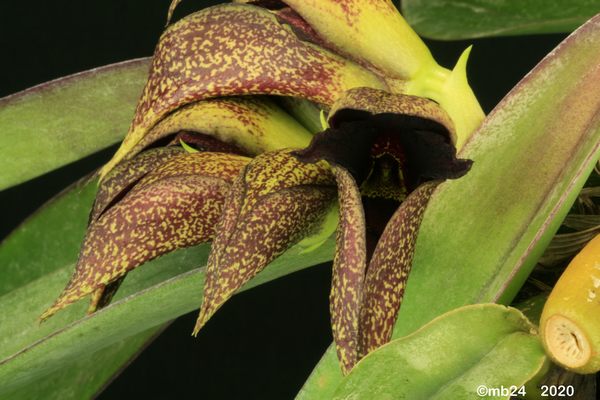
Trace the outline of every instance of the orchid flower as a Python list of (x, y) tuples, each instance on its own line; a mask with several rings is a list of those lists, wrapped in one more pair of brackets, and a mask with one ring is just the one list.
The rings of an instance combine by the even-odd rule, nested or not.
[[(437, 65), (428, 50), (388, 0), (307, 1), (258, 1), (216, 6), (195, 13), (168, 27), (158, 43), (147, 83), (126, 138), (112, 160), (100, 172), (101, 183), (75, 273), (60, 297), (42, 316), (43, 320), (67, 305), (91, 294), (90, 312), (107, 305), (127, 272), (150, 260), (181, 247), (212, 241), (201, 309), (194, 333), (243, 285), (291, 246), (300, 245), (308, 252), (337, 231), (331, 297), (332, 327), (342, 370), (347, 374), (360, 358), (389, 340), (410, 268), (419, 225), (429, 198), (442, 180), (459, 178), (469, 170), (472, 162), (456, 158), (456, 153), (484, 116), (466, 80), (466, 51), (452, 72)], [(322, 131), (315, 135), (292, 117), (296, 105), (309, 105), (325, 114)], [(169, 17), (179, 1), (172, 2)]]

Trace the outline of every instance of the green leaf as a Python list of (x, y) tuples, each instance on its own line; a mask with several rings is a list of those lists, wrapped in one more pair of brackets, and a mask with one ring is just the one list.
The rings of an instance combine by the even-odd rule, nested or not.
[[(56, 370), (88, 368), (91, 375), (97, 366), (100, 376), (80, 393), (92, 393), (128, 358), (125, 353), (134, 354), (151, 334), (149, 330), (178, 316), (198, 308), (202, 294), (204, 275), (204, 265), (208, 255), (209, 245), (204, 245), (183, 249), (159, 258), (130, 273), (110, 306), (90, 316), (84, 317), (86, 306), (85, 302), (76, 303), (40, 326), (38, 318), (60, 292), (74, 269), (79, 246), (84, 234), (88, 212), (94, 197), (96, 182), (91, 182), (86, 185), (69, 191), (31, 219), (0, 246), (0, 265), (4, 279), (0, 299), (0, 398), (19, 393), (28, 399), (34, 391), (33, 382), (41, 388), (53, 379), (58, 379)], [(244, 288), (249, 288), (278, 277), (331, 259), (333, 244), (331, 240), (310, 253), (300, 246), (294, 247), (275, 261)], [(96, 360), (110, 359), (114, 366), (104, 367), (86, 364), (86, 359)], [(74, 373), (69, 385), (78, 386), (80, 375)], [(140, 335), (127, 343), (122, 342), (132, 335)], [(23, 269), (18, 274), (20, 258)], [(126, 350), (120, 351), (121, 346), (127, 346)]]
[(459, 2), (450, 0), (402, 0), (402, 13), (413, 29), (422, 36), (440, 40), (453, 40), (494, 36), (500, 36), (549, 33), (570, 32), (600, 11), (600, 2), (596, 0), (557, 0), (550, 2), (543, 0), (508, 0), (504, 1), (490, 0), (464, 0)]
[[(0, 245), (0, 273), (3, 277), (0, 281), (0, 305), (18, 288), (26, 286), (41, 277), (76, 261), (78, 250), (86, 228), (86, 218), (96, 193), (96, 186), (93, 182), (86, 185), (78, 185), (58, 196), (22, 225)], [(42, 398), (47, 399), (88, 398), (93, 396), (102, 386), (150, 340), (155, 336), (160, 329), (152, 328), (144, 332), (114, 343), (110, 348), (97, 351), (89, 357), (80, 358), (71, 363), (66, 363), (32, 385), (18, 387), (5, 393), (5, 398), (18, 399)], [(1, 314), (0, 327), (10, 323), (11, 314)]]
[(0, 161), (0, 190), (20, 183), (82, 158), (123, 139), (133, 115), (135, 104), (141, 93), (147, 74), (149, 63), (147, 58), (128, 61), (94, 69), (55, 80), (0, 99), (0, 147), (2, 154)]
[[(523, 283), (549, 243), (577, 196), (600, 155), (600, 51), (600, 15), (589, 22), (568, 38), (515, 87), (488, 117), (482, 126), (472, 137), (458, 156), (474, 160), (472, 170), (463, 178), (441, 184), (429, 204), (420, 228), (412, 272), (408, 280), (404, 300), (393, 336), (402, 337), (444, 312), (466, 304), (484, 302), (509, 303)], [(299, 399), (329, 397), (341, 377), (333, 349), (330, 348), (300, 394)]]
[(114, 343), (110, 347), (99, 350), (85, 357), (79, 358), (72, 363), (63, 365), (37, 381), (32, 385), (19, 386), (2, 394), (2, 398), (14, 400), (45, 399), (43, 400), (84, 399), (93, 398), (117, 374), (151, 341), (161, 332), (161, 328), (153, 328)]
[(521, 312), (515, 309), (493, 304), (478, 304), (457, 309), (443, 315), (430, 322), (411, 335), (390, 342), (362, 359), (342, 382), (335, 392), (334, 399), (451, 399), (455, 400), (480, 398), (509, 399), (510, 395), (498, 396), (482, 396), (476, 392), (478, 387), (497, 388), (514, 386), (521, 387), (543, 368), (547, 359), (534, 327)]

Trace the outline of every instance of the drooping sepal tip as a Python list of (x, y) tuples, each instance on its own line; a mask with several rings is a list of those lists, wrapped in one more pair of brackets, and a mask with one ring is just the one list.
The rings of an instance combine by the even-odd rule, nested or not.
[[(238, 290), (282, 253), (305, 238), (317, 232), (313, 243), (306, 243), (314, 246), (327, 239), (318, 235), (330, 237), (332, 221), (327, 222), (327, 215), (331, 213), (331, 205), (335, 197), (334, 181), (326, 163), (303, 164), (288, 149), (260, 154), (241, 172), (228, 195), (212, 246), (206, 269), (203, 298), (198, 319), (192, 334), (197, 334), (215, 312)], [(325, 231), (319, 232), (319, 228), (326, 221)]]
[(182, 0), (172, 0), (170, 4), (168, 9), (167, 18), (166, 22), (165, 27), (169, 26), (169, 25), (171, 21), (175, 10), (179, 4)]

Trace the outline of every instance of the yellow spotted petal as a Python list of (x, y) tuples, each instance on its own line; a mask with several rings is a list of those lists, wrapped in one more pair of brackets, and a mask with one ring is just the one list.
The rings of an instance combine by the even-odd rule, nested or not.
[(169, 159), (138, 182), (120, 201), (91, 223), (83, 243), (75, 273), (58, 299), (40, 318), (44, 320), (68, 305), (94, 292), (90, 311), (108, 302), (105, 297), (109, 297), (127, 272), (145, 262), (176, 249), (208, 241), (214, 236), (217, 222), (231, 182), (249, 160), (245, 157), (219, 153), (191, 153), (186, 152)]
[(333, 164), (332, 169), (336, 177), (339, 201), (339, 222), (336, 237), (336, 249), (333, 264), (332, 286), (330, 296), (330, 309), (333, 335), (339, 360), (344, 374), (348, 373), (353, 366), (358, 360), (358, 341), (360, 308), (362, 303), (364, 275), (367, 263), (366, 232), (365, 216), (359, 189), (352, 175), (342, 167)]
[(181, 131), (201, 133), (215, 138), (223, 142), (235, 145), (249, 155), (256, 155), (264, 152), (288, 147), (299, 148), (305, 147), (310, 141), (313, 136), (297, 121), (266, 97), (251, 96), (219, 98), (196, 102), (181, 108), (170, 114), (149, 130), (146, 134), (134, 147), (128, 151), (127, 157), (131, 157), (157, 141)]
[(263, 154), (255, 158), (243, 171), (232, 187), (224, 208), (222, 218), (216, 232), (207, 266), (201, 310), (194, 331), (195, 335), (221, 305), (229, 298), (244, 284), (264, 268), (274, 259), (290, 247), (311, 233), (325, 218), (335, 196), (334, 180), (326, 163), (305, 164), (299, 161), (287, 151), (279, 151)]
[(173, 14), (175, 10), (182, 0), (172, 0), (169, 6), (168, 11), (166, 24), (167, 26), (169, 25), (172, 18)]
[(401, 303), (407, 279), (410, 272), (419, 227), (429, 200), (439, 181), (432, 181), (424, 184), (412, 192), (398, 208), (389, 221), (377, 244), (367, 270), (364, 286), (363, 301), (360, 314), (359, 337), (357, 349), (359, 360), (367, 354), (386, 343), (391, 339), (393, 329)]
[(110, 172), (100, 184), (98, 190), (92, 211), (90, 215), (90, 222), (94, 221), (113, 203), (115, 199), (121, 196), (148, 173), (158, 167), (169, 159), (183, 153), (183, 149), (179, 147), (167, 147), (161, 148), (151, 149), (140, 154), (136, 157), (120, 164)]
[(343, 91), (353, 87), (364, 86), (382, 88), (387, 87), (379, 76), (352, 62), (310, 43), (299, 40), (288, 26), (279, 23), (277, 17), (267, 10), (254, 6), (242, 4), (224, 4), (208, 8), (188, 16), (168, 28), (162, 36), (155, 52), (148, 81), (136, 110), (136, 114), (121, 148), (110, 163), (102, 169), (101, 176), (105, 175), (125, 154), (139, 142), (154, 125), (168, 114), (189, 103), (216, 97), (255, 94), (270, 94), (301, 97), (323, 104), (331, 104)]

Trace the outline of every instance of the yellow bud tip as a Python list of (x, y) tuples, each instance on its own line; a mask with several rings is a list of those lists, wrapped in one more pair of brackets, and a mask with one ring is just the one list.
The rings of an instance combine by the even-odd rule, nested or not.
[(555, 314), (546, 321), (544, 332), (544, 338), (548, 351), (555, 360), (562, 365), (568, 368), (576, 369), (585, 366), (591, 358), (591, 348), (589, 340), (583, 331), (573, 321), (559, 314)]

